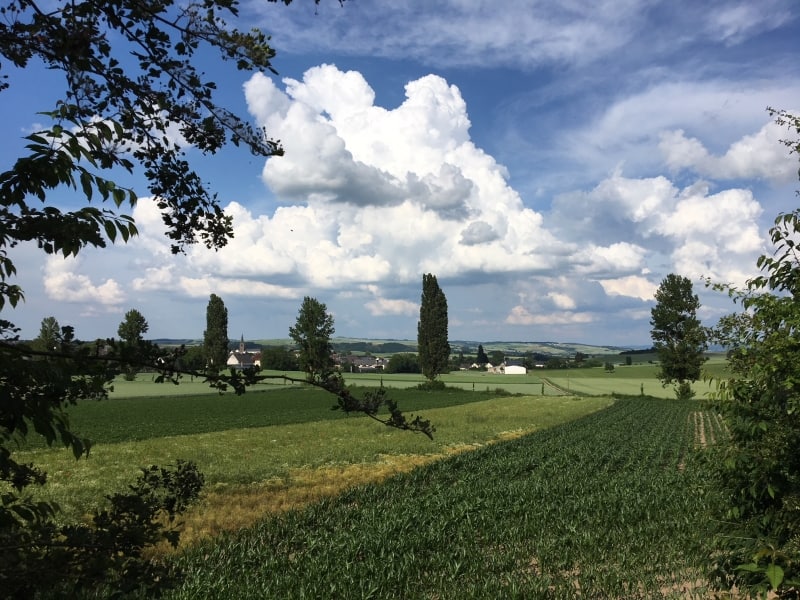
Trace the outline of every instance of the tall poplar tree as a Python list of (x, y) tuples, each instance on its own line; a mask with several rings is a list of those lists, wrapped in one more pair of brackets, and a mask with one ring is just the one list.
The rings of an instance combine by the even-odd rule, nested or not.
[(228, 313), (222, 299), (215, 294), (211, 294), (207, 307), (206, 320), (207, 321), (203, 345), (207, 368), (211, 371), (217, 372), (226, 366), (229, 351), (228, 324)]
[(661, 283), (655, 294), (656, 304), (651, 311), (651, 335), (660, 363), (658, 375), (664, 386), (676, 382), (676, 394), (678, 398), (690, 398), (694, 395), (690, 383), (700, 379), (702, 366), (706, 359), (704, 353), (707, 348), (707, 334), (696, 315), (700, 305), (698, 296), (694, 294), (691, 282), (688, 278), (670, 273)]
[(422, 291), (420, 311), (420, 318), (418, 324), (418, 345), (419, 361), (422, 372), (429, 381), (433, 381), (441, 374), (447, 371), (449, 362), (450, 348), (448, 340), (448, 322), (447, 301), (445, 295), (439, 286), (435, 274), (424, 274), (422, 282)]

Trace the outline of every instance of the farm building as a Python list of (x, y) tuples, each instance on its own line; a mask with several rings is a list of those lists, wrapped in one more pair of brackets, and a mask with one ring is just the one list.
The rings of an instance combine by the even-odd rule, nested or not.
[(233, 369), (259, 368), (261, 364), (261, 354), (262, 353), (246, 349), (244, 339), (242, 335), (238, 350), (231, 351), (226, 362), (227, 366)]
[(491, 363), (487, 363), (486, 367), (488, 372), (497, 374), (516, 375), (523, 375), (527, 373), (527, 370), (520, 361), (508, 360), (496, 366), (491, 365)]
[(383, 371), (388, 361), (381, 357), (347, 355), (347, 356), (339, 358), (337, 364), (338, 368), (342, 369), (349, 372), (370, 372)]

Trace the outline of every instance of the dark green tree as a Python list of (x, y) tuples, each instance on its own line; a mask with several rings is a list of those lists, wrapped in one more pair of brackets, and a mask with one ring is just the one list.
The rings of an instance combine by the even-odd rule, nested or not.
[(289, 334), (292, 340), (297, 344), (299, 351), (298, 359), (301, 370), (305, 371), (309, 381), (324, 381), (333, 369), (333, 349), (331, 343), (331, 338), (335, 331), (333, 317), (327, 313), (327, 306), (314, 298), (306, 296), (303, 301), (294, 326), (290, 327)]
[(489, 362), (489, 358), (485, 352), (483, 346), (479, 343), (477, 351), (476, 363), (479, 365), (484, 365)]
[(125, 315), (124, 319), (118, 327), (118, 335), (123, 342), (121, 349), (122, 356), (129, 361), (123, 366), (125, 379), (131, 381), (135, 380), (139, 368), (136, 364), (144, 341), (143, 336), (148, 330), (149, 326), (144, 316), (137, 309), (130, 309)]
[(179, 367), (183, 370), (198, 374), (203, 373), (205, 370), (206, 360), (204, 347), (200, 345), (186, 347), (184, 354), (179, 358)]
[(699, 297), (694, 293), (692, 283), (688, 278), (670, 273), (661, 283), (655, 294), (656, 305), (651, 309), (651, 335), (659, 360), (658, 376), (664, 386), (675, 383), (676, 397), (681, 398), (690, 398), (695, 396), (690, 383), (700, 379), (702, 366), (706, 360), (707, 334), (697, 317), (697, 311), (700, 306)]
[(124, 341), (130, 344), (137, 344), (142, 341), (144, 334), (149, 330), (149, 325), (142, 313), (135, 309), (132, 309), (126, 312), (124, 319), (118, 327), (118, 336)]
[(422, 289), (420, 313), (418, 324), (418, 352), (420, 367), (423, 375), (431, 382), (448, 369), (450, 349), (448, 338), (448, 316), (447, 301), (445, 295), (439, 286), (435, 274), (424, 274), (422, 281)]
[[(728, 293), (744, 310), (723, 318), (713, 330), (712, 340), (728, 348), (729, 377), (720, 379), (715, 396), (730, 433), (729, 443), (719, 445), (713, 462), (719, 466), (721, 485), (728, 495), (729, 503), (717, 517), (721, 528), (717, 551), (710, 560), (720, 588), (735, 584), (752, 592), (752, 597), (765, 596), (768, 589), (781, 598), (797, 597), (800, 568), (798, 545), (800, 538), (800, 363), (800, 255), (796, 246), (800, 231), (800, 208), (776, 218), (769, 233), (775, 249), (773, 254), (761, 256), (756, 263), (763, 273), (749, 281), (744, 291), (725, 284), (713, 286)], [(769, 110), (777, 122), (796, 134), (800, 134), (800, 116), (781, 111)], [(800, 135), (783, 141), (793, 153), (800, 154)]]
[(206, 368), (211, 372), (217, 372), (225, 368), (229, 354), (228, 319), (228, 313), (223, 301), (217, 294), (211, 294), (207, 307), (206, 316), (206, 326), (203, 345), (206, 361)]
[(505, 361), (505, 355), (503, 351), (493, 350), (490, 354), (488, 362), (489, 362), (494, 366), (498, 366)]
[(33, 348), (39, 351), (48, 352), (55, 351), (58, 347), (58, 342), (61, 331), (59, 324), (55, 317), (50, 316), (44, 318), (41, 323), (39, 335), (33, 341)]
[(294, 371), (299, 370), (299, 363), (293, 352), (286, 348), (281, 346), (266, 346), (262, 348), (261, 357), (261, 365), (262, 369), (283, 371)]
[(385, 369), (385, 373), (419, 373), (421, 372), (417, 355), (413, 353), (395, 353), (390, 357)]

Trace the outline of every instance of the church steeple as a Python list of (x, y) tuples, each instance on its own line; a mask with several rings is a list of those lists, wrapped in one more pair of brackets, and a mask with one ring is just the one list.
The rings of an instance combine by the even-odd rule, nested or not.
[(246, 352), (245, 351), (245, 344), (243, 336), (243, 334), (242, 334), (240, 343), (239, 347), (239, 351), (242, 353)]

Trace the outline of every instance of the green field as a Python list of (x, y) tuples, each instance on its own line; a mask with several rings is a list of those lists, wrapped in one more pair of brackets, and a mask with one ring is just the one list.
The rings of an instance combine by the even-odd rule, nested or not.
[(189, 576), (172, 598), (477, 598), (673, 598), (700, 597), (705, 593), (701, 567), (707, 555), (711, 523), (708, 514), (718, 499), (707, 464), (694, 460), (694, 448), (700, 444), (699, 422), (708, 436), (721, 435), (719, 421), (693, 403), (638, 399), (621, 401), (600, 412), (511, 441), (494, 444), (399, 475), (382, 484), (357, 487), (337, 497), (279, 517), (269, 518), (252, 527), (204, 542), (178, 557)]
[[(491, 392), (501, 389), (513, 394), (555, 396), (577, 394), (586, 395), (645, 395), (664, 398), (674, 398), (673, 387), (663, 387), (657, 376), (657, 364), (645, 359), (651, 355), (634, 356), (633, 365), (624, 365), (624, 357), (611, 355), (608, 360), (617, 360), (614, 371), (609, 373), (603, 367), (560, 369), (535, 369), (524, 375), (491, 374), (484, 371), (453, 371), (439, 377), (447, 386), (473, 391)], [(153, 385), (154, 375), (139, 374), (136, 381), (130, 382), (120, 377), (115, 382), (110, 398), (131, 398), (136, 397), (217, 394), (199, 379), (184, 378), (178, 387), (170, 383)], [(349, 384), (376, 387), (382, 385), (388, 388), (401, 389), (413, 388), (425, 380), (421, 375), (366, 373), (346, 373), (345, 378)], [(301, 384), (288, 382), (284, 376), (301, 381), (306, 377), (300, 372), (263, 371), (261, 375), (268, 377), (252, 389), (257, 390), (280, 390)], [(725, 356), (712, 354), (704, 369), (706, 376), (721, 378), (727, 377)], [(713, 382), (699, 381), (693, 385), (698, 398), (702, 398), (713, 389)]]
[[(154, 385), (146, 375), (134, 382), (118, 382), (109, 401), (80, 403), (69, 411), (74, 429), (96, 441), (88, 460), (75, 461), (67, 450), (30, 447), (20, 457), (45, 467), (50, 481), (38, 495), (62, 504), (65, 520), (80, 519), (107, 494), (122, 489), (136, 477), (140, 466), (171, 463), (178, 459), (195, 460), (207, 481), (200, 503), (187, 514), (184, 550), (172, 556), (189, 574), (175, 598), (623, 598), (685, 597), (705, 594), (702, 563), (707, 558), (711, 507), (718, 501), (709, 464), (695, 459), (696, 451), (723, 435), (720, 420), (700, 403), (640, 397), (613, 400), (609, 394), (628, 382), (638, 397), (640, 383), (657, 384), (652, 363), (618, 367), (610, 374), (593, 369), (557, 370), (516, 377), (465, 371), (444, 376), (451, 388), (435, 392), (416, 391), (420, 376), (387, 376), (381, 379), (405, 411), (428, 418), (436, 425), (435, 439), (387, 428), (370, 419), (331, 410), (336, 398), (319, 390), (281, 380), (259, 385), (242, 396), (210, 392), (204, 384)], [(378, 375), (349, 376), (350, 383), (381, 383)], [(496, 391), (515, 389), (531, 389), (528, 395), (503, 395)], [(566, 374), (569, 388), (589, 395), (568, 395), (562, 383)]]
[[(534, 369), (523, 375), (492, 374), (480, 371), (465, 371), (446, 373), (440, 379), (449, 386), (470, 390), (491, 390), (502, 389), (512, 393), (549, 396), (578, 394), (589, 395), (644, 395), (663, 398), (673, 398), (675, 394), (672, 386), (664, 387), (657, 378), (657, 364), (640, 360), (637, 356), (629, 367), (621, 360), (616, 364), (613, 372), (606, 372), (604, 367), (560, 369)], [(424, 380), (418, 375), (384, 375), (372, 373), (368, 374), (346, 374), (346, 380), (366, 385), (383, 385), (387, 387), (411, 387)], [(719, 378), (726, 377), (724, 356), (712, 355), (705, 367), (706, 376)], [(697, 398), (704, 398), (714, 385), (708, 381), (699, 381), (692, 385)], [(609, 360), (623, 358), (613, 355)]]
[(294, 469), (311, 470), (333, 465), (381, 463), (391, 456), (441, 456), (453, 448), (485, 443), (508, 433), (541, 429), (609, 405), (608, 398), (532, 397), (494, 398), (492, 394), (457, 391), (423, 392), (397, 389), (392, 392), (404, 410), (429, 418), (436, 426), (435, 439), (391, 429), (363, 416), (354, 416), (332, 409), (336, 398), (320, 390), (299, 387), (269, 391), (250, 391), (242, 396), (214, 394), (113, 399), (102, 402), (82, 402), (70, 410), (71, 425), (79, 434), (95, 441), (88, 460), (75, 461), (68, 449), (35, 448), (21, 453), (22, 458), (43, 465), (48, 472), (48, 483), (39, 496), (61, 503), (67, 516), (74, 518), (102, 501), (103, 496), (132, 482), (141, 466), (173, 463), (177, 458), (195, 461), (206, 476), (208, 487), (257, 485), (278, 477), (288, 484)]

